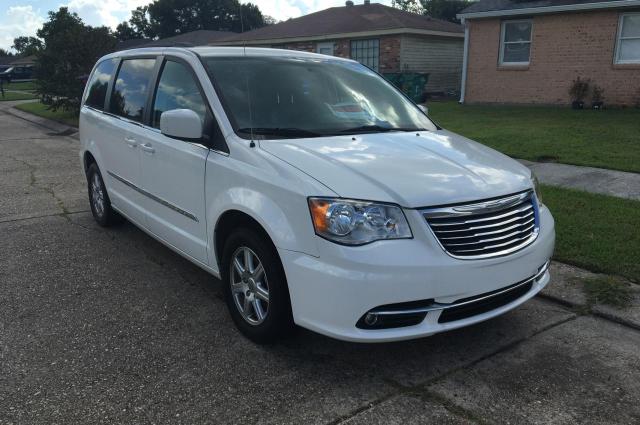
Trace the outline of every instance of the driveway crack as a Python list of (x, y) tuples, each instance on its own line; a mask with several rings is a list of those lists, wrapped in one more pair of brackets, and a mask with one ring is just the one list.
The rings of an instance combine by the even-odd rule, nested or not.
[(349, 413), (327, 423), (327, 425), (337, 425), (347, 423), (359, 415), (397, 396), (406, 395), (420, 396), (424, 399), (441, 406), (451, 413), (478, 424), (487, 424), (492, 422), (457, 405), (451, 400), (428, 390), (429, 386), (446, 378), (460, 371), (469, 369), (482, 362), (499, 354), (506, 352), (515, 348), (521, 344), (540, 334), (577, 319), (582, 316), (576, 313), (575, 315), (548, 325), (528, 335), (514, 341), (489, 353), (467, 363), (454, 368), (425, 381), (414, 385), (407, 386), (390, 379), (384, 380), (396, 388), (396, 390), (355, 409)]
[(54, 189), (54, 185), (52, 184), (47, 185), (39, 184), (36, 174), (38, 170), (37, 166), (27, 161), (8, 154), (7, 153), (6, 157), (22, 164), (29, 170), (29, 187), (36, 189), (40, 189), (51, 195), (55, 202), (57, 207), (61, 210), (62, 215), (65, 219), (69, 220), (68, 215), (70, 212), (66, 206), (62, 198), (57, 195)]

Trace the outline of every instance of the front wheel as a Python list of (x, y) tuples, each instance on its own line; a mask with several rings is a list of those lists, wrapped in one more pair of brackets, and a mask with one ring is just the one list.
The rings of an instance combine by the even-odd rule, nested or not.
[(254, 342), (262, 344), (274, 342), (288, 335), (294, 329), (288, 288), (284, 271), (276, 250), (262, 235), (252, 229), (240, 228), (232, 233), (225, 243), (221, 267), (227, 305), (234, 322), (241, 332)]

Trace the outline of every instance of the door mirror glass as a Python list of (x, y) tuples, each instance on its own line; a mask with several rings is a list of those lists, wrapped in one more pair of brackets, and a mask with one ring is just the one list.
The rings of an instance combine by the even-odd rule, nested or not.
[(163, 134), (169, 137), (181, 139), (189, 141), (198, 141), (202, 138), (203, 128), (203, 124), (201, 119), (195, 111), (188, 109), (174, 109), (162, 113), (160, 117), (160, 129)]
[(428, 107), (424, 105), (418, 105), (419, 109), (423, 112), (424, 112), (425, 115), (428, 115)]

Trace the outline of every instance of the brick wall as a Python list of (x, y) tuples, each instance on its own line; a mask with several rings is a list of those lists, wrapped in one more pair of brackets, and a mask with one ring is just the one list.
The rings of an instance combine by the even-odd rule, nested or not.
[(281, 45), (273, 46), (275, 47), (292, 50), (296, 50), (310, 52), (316, 52), (316, 42), (310, 41), (308, 42), (302, 42), (290, 43)]
[[(380, 41), (379, 52), (380, 56), (379, 61), (380, 73), (391, 72), (400, 72), (400, 66), (401, 36), (386, 36), (384, 37), (377, 37)], [(300, 42), (275, 45), (273, 47), (312, 52), (317, 52), (317, 42), (313, 41), (307, 42)], [(334, 46), (334, 55), (346, 58), (350, 58), (350, 39), (333, 40)]]
[(388, 37), (380, 37), (379, 40), (379, 73), (393, 73), (400, 72), (401, 54), (401, 36), (390, 36)]
[(640, 97), (640, 65), (614, 65), (614, 56), (619, 16), (618, 11), (591, 12), (535, 16), (533, 20), (530, 64), (525, 67), (499, 67), (498, 62), (501, 20), (497, 19), (475, 20), (468, 21), (470, 35), (467, 83), (465, 101), (471, 103), (514, 103), (567, 104), (571, 101), (568, 91), (571, 81), (578, 76), (591, 79), (592, 83), (604, 88), (605, 103), (611, 105), (633, 105)]

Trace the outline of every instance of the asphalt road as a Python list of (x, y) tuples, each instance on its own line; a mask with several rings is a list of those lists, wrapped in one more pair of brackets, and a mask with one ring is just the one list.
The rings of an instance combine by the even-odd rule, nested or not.
[(220, 283), (129, 224), (106, 230), (95, 225), (88, 210), (85, 185), (77, 156), (78, 140), (8, 114), (0, 109), (0, 424), (267, 423), (315, 424), (536, 423), (626, 423), (640, 423), (640, 331), (604, 319), (580, 314), (545, 299), (536, 298), (511, 313), (476, 326), (420, 340), (392, 344), (366, 345), (335, 341), (301, 329), (293, 340), (271, 347), (256, 346), (237, 333), (223, 304)]

